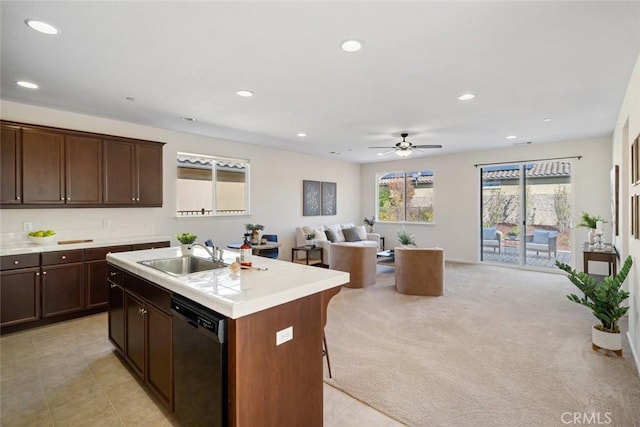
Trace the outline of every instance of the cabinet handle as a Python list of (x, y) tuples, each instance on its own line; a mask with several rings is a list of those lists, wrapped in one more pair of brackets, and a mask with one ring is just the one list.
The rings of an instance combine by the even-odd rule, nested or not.
[(136, 201), (140, 201), (140, 198), (138, 197), (137, 196)]
[(110, 276), (112, 277), (117, 275), (117, 273), (115, 272), (110, 272)]
[(15, 199), (17, 200), (21, 200), (21, 197), (19, 196)]
[(141, 314), (142, 314), (143, 309), (141, 308), (140, 307), (138, 311), (140, 315)]
[(66, 200), (69, 201), (70, 201), (70, 197), (67, 197)]
[(147, 310), (143, 309), (141, 309), (141, 314), (143, 315), (147, 314)]
[(64, 201), (64, 197), (62, 197), (61, 196), (60, 201)]
[(135, 197), (133, 197), (132, 196), (131, 201), (135, 201)]
[(16, 259), (14, 262), (14, 265), (18, 265), (19, 263), (18, 259), (17, 261)]
[(43, 270), (42, 275), (47, 275), (47, 273), (48, 272), (44, 271)]
[(66, 255), (62, 255), (61, 258), (63, 260), (67, 259), (66, 258)]
[(115, 288), (117, 286), (114, 284), (110, 284), (111, 289), (112, 288)]
[(40, 273), (38, 272), (35, 273), (36, 276), (40, 276)]

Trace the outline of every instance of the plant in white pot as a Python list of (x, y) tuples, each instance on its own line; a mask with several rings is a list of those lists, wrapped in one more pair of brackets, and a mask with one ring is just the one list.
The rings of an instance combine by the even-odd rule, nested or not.
[(629, 308), (620, 305), (629, 297), (629, 293), (621, 288), (631, 268), (633, 262), (630, 255), (625, 261), (619, 273), (614, 277), (607, 276), (601, 283), (584, 272), (578, 272), (566, 264), (556, 261), (556, 266), (566, 272), (570, 281), (583, 292), (584, 297), (579, 297), (574, 294), (566, 295), (569, 300), (590, 308), (600, 323), (593, 326), (592, 331), (592, 346), (594, 350), (605, 349), (614, 351), (617, 355), (622, 356), (622, 338), (618, 323), (619, 319), (627, 313)]
[(177, 233), (176, 238), (181, 244), (181, 250), (183, 255), (190, 255), (190, 245), (194, 243), (198, 236), (192, 233), (181, 233), (183, 234), (178, 234)]
[(591, 215), (583, 211), (581, 214), (580, 222), (575, 226), (578, 227), (589, 228), (588, 236), (588, 240), (589, 244), (594, 244), (595, 236), (595, 231), (597, 227), (598, 222), (606, 223), (601, 216), (597, 215)]

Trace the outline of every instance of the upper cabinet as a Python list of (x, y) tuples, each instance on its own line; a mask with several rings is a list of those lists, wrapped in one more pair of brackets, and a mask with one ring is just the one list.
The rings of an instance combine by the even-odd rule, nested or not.
[(105, 196), (104, 200), (105, 204), (149, 206), (162, 206), (163, 195), (162, 158), (162, 145), (155, 143), (133, 142), (117, 139), (104, 139)]
[(22, 185), (21, 178), (22, 174), (21, 147), (21, 132), (20, 127), (2, 123), (1, 127), (0, 148), (0, 204), (5, 205), (20, 205), (22, 202)]
[(16, 123), (2, 122), (1, 156), (1, 208), (37, 207), (90, 207), (94, 206), (113, 207), (135, 206), (162, 207), (162, 177), (163, 173), (162, 148), (164, 144), (146, 141)]

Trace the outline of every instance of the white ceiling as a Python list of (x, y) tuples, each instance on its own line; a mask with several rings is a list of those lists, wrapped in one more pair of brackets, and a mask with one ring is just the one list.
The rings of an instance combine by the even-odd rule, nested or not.
[[(400, 140), (400, 132), (408, 132), (412, 144), (441, 144), (444, 148), (412, 153), (419, 156), (501, 147), (528, 141), (539, 143), (611, 135), (632, 70), (640, 52), (640, 2), (589, 1), (519, 2), (337, 1), (134, 2), (60, 1), (1, 1), (1, 99), (192, 133), (264, 145), (362, 163), (394, 159), (395, 155), (378, 156), (369, 146), (391, 146)], [(37, 33), (25, 25), (25, 19), (40, 19), (56, 26), (61, 32), (53, 37)], [(353, 38), (363, 41), (362, 51), (348, 54), (339, 48), (342, 41)], [(27, 79), (41, 86), (36, 90), (22, 89), (14, 82)], [(234, 93), (239, 89), (251, 89), (256, 96), (243, 99)], [(456, 98), (467, 91), (477, 95), (465, 103)], [(194, 117), (197, 121), (189, 124), (183, 117)], [(305, 131), (307, 138), (295, 136)]]

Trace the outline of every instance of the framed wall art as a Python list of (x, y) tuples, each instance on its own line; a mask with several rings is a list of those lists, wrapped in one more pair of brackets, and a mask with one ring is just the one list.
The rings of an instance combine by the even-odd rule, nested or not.
[(631, 185), (640, 184), (640, 160), (639, 156), (640, 156), (639, 150), (640, 140), (640, 134), (635, 140), (631, 146), (631, 157), (630, 155), (631, 161)]
[(303, 180), (303, 216), (317, 216), (321, 215), (321, 182), (317, 181)]
[(615, 164), (611, 171), (610, 177), (611, 191), (611, 207), (612, 229), (612, 233), (615, 237), (619, 235), (619, 166)]
[(332, 182), (322, 182), (322, 215), (337, 215), (337, 184)]

